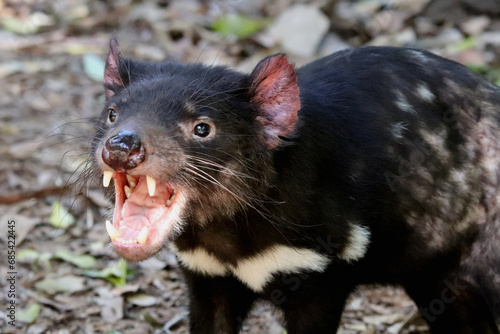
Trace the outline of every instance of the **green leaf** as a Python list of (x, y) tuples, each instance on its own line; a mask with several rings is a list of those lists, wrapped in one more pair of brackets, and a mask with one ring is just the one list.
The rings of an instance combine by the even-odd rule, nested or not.
[(143, 293), (137, 293), (127, 297), (126, 300), (129, 303), (139, 306), (147, 307), (148, 306), (152, 306), (159, 303), (156, 297)]
[(146, 311), (141, 312), (141, 314), (144, 319), (144, 321), (154, 327), (160, 326), (162, 325), (153, 315)]
[(105, 279), (116, 287), (124, 286), (126, 283), (126, 279), (129, 272), (127, 270), (127, 263), (125, 259), (120, 259), (116, 264), (110, 267), (103, 269), (99, 271), (86, 271), (85, 274), (90, 277), (99, 278)]
[(69, 213), (67, 209), (62, 206), (60, 202), (57, 201), (53, 203), (52, 208), (52, 212), (50, 218), (50, 222), (53, 226), (57, 228), (66, 229), (70, 226), (75, 223), (75, 218)]
[(20, 249), (17, 253), (17, 258), (20, 263), (25, 263), (32, 264), (36, 270), (40, 265), (50, 270), (51, 270), (50, 260), (53, 256), (48, 252), (43, 252), (41, 253), (35, 250), (31, 249)]
[(51, 269), (50, 259), (52, 259), (52, 254), (49, 252), (42, 252), (39, 256), (36, 262), (37, 265), (40, 265), (48, 269), (48, 270), (52, 270)]
[(90, 251), (93, 252), (98, 251), (104, 248), (106, 244), (104, 242), (100, 241), (92, 241), (94, 242), (90, 242), (89, 247)]
[(500, 86), (500, 69), (491, 67), (492, 66), (486, 65), (480, 65), (468, 64), (467, 67), (478, 73), (494, 83), (498, 86)]
[(96, 263), (96, 262), (95, 258), (89, 255), (83, 254), (76, 254), (76, 253), (65, 250), (60, 250), (56, 252), (55, 257), (70, 263), (80, 268), (87, 269), (95, 267)]
[(474, 71), (482, 75), (483, 75), (488, 72), (488, 68), (485, 64), (484, 66), (472, 64), (468, 64), (467, 67), (468, 67)]
[(37, 318), (40, 312), (41, 308), (39, 304), (35, 303), (27, 307), (28, 308), (18, 310), (16, 316), (16, 320), (17, 320), (24, 323), (33, 323)]
[(32, 249), (19, 249), (17, 252), (17, 260), (22, 263), (35, 262), (33, 261), (37, 260), (40, 255), (40, 253), (39, 252)]
[(94, 54), (85, 54), (83, 57), (83, 64), (84, 70), (88, 77), (98, 82), (102, 82), (104, 80), (104, 76), (105, 62), (98, 56)]
[(461, 51), (465, 51), (474, 48), (477, 42), (477, 40), (476, 39), (472, 37), (468, 37), (461, 41), (457, 44), (455, 46), (456, 50), (460, 52)]
[(218, 32), (226, 37), (231, 36), (235, 36), (242, 39), (251, 35), (259, 31), (265, 27), (271, 20), (265, 19), (252, 19), (242, 15), (230, 15), (221, 18), (212, 23), (212, 29)]
[(36, 289), (40, 290), (52, 295), (58, 293), (72, 293), (84, 290), (85, 288), (85, 278), (69, 275), (65, 276), (56, 278), (46, 278), (40, 281), (35, 284)]
[(1, 22), (3, 29), (14, 33), (21, 34), (33, 34), (39, 32), (40, 28), (54, 25), (54, 18), (43, 13), (39, 11), (36, 11), (27, 18), (23, 19), (19, 19), (14, 17), (3, 17)]

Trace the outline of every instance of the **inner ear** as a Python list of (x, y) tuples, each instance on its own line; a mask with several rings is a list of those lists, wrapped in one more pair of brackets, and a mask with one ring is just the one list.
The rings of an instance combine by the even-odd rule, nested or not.
[(114, 95), (125, 86), (126, 82), (125, 81), (120, 74), (120, 65), (122, 61), (121, 53), (118, 42), (115, 36), (110, 39), (109, 46), (109, 52), (106, 63), (104, 74), (104, 81), (105, 93), (107, 100)]
[(287, 138), (293, 131), (298, 120), (297, 114), (300, 108), (300, 99), (296, 72), (294, 67), (283, 54), (279, 54), (264, 59), (256, 66), (251, 75), (251, 102), (257, 104), (257, 114), (256, 119), (261, 128), (261, 139), (266, 147), (271, 149), (279, 145), (281, 137)]

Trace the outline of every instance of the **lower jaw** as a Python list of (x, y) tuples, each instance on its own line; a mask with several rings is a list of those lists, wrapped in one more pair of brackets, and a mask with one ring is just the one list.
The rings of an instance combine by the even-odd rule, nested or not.
[(135, 240), (130, 243), (128, 239), (126, 242), (120, 242), (120, 238), (112, 239), (112, 243), (115, 250), (118, 254), (127, 260), (136, 262), (147, 259), (153, 256), (159, 251), (168, 245), (169, 241), (175, 238), (175, 235), (181, 231), (183, 224), (180, 218), (185, 204), (185, 199), (181, 191), (176, 197), (175, 201), (171, 205), (165, 215), (157, 220), (154, 227), (150, 227), (151, 229), (148, 234), (148, 237), (141, 243)]
[[(169, 221), (157, 222), (157, 226), (149, 232), (149, 236), (140, 243), (136, 240), (120, 239), (121, 238), (112, 239), (112, 244), (116, 252), (125, 259), (131, 261), (139, 261), (144, 260), (152, 256), (165, 246), (169, 237), (172, 227), (168, 225)], [(160, 224), (167, 224), (163, 225)]]
[(149, 258), (158, 252), (162, 247), (146, 246), (134, 244), (124, 244), (117, 242), (113, 242), (113, 246), (115, 250), (120, 256), (129, 261), (138, 262)]

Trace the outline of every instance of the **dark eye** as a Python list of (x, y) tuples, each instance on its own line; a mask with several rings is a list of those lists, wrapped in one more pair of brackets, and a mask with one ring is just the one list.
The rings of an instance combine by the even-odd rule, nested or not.
[(115, 122), (117, 118), (117, 114), (116, 110), (112, 109), (114, 108), (109, 108), (111, 109), (108, 109), (108, 119), (110, 123), (114, 123)]
[(210, 134), (211, 130), (210, 125), (209, 125), (206, 123), (198, 123), (194, 128), (194, 134), (195, 136), (203, 138), (206, 137)]

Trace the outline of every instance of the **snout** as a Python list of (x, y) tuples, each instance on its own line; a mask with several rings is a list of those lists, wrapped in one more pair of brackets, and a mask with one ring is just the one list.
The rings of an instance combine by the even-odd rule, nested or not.
[(132, 131), (124, 130), (109, 137), (106, 142), (102, 150), (102, 159), (104, 163), (116, 171), (130, 170), (135, 168), (146, 159), (146, 152), (140, 138), (139, 134)]

